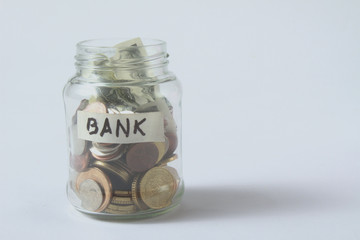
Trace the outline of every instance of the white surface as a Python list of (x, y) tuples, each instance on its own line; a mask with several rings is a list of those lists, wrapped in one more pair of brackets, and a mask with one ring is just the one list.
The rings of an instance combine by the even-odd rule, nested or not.
[[(206, 239), (360, 239), (360, 127), (360, 69), (360, 1), (186, 1), (56, 1), (20, 1), (0, 0), (0, 13), (1, 130), (0, 207), (0, 239), (191, 239), (195, 238)], [(157, 38), (167, 41), (170, 55), (170, 68), (182, 81), (184, 90), (183, 113), (183, 145), (186, 191), (182, 206), (175, 212), (157, 218), (125, 223), (93, 220), (74, 211), (66, 199), (67, 159), (65, 137), (64, 114), (61, 95), (62, 88), (67, 80), (75, 71), (73, 65), (76, 42), (86, 39), (109, 37), (132, 37), (137, 36)]]

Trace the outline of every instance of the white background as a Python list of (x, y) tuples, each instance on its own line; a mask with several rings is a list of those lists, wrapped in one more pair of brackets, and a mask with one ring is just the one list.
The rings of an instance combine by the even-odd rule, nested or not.
[[(122, 1), (118, 0), (88, 1), (30, 1), (0, 0), (0, 101), (1, 105), (0, 134), (0, 239), (195, 239), (342, 239), (360, 239), (360, 37), (360, 2), (347, 0), (263, 1), (259, 0), (219, 1)], [(67, 162), (64, 113), (61, 92), (66, 82), (75, 72), (74, 63), (75, 45), (78, 41), (95, 38), (138, 36), (162, 39), (168, 42), (170, 69), (181, 79), (184, 91), (183, 102), (183, 146), (186, 192), (181, 207), (175, 212), (155, 218), (131, 222), (108, 222), (91, 219), (73, 210), (66, 198)]]

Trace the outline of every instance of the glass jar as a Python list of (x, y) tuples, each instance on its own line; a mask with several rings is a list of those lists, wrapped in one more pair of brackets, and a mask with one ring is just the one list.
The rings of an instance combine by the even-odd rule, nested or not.
[(67, 186), (68, 199), (77, 210), (99, 217), (132, 218), (153, 216), (166, 212), (179, 204), (184, 191), (182, 172), (181, 143), (181, 86), (175, 75), (167, 70), (168, 56), (165, 41), (137, 38), (125, 41), (118, 39), (84, 41), (77, 44), (76, 66), (77, 70), (76, 75), (69, 80), (63, 90), (68, 140), (69, 166), (69, 178)]

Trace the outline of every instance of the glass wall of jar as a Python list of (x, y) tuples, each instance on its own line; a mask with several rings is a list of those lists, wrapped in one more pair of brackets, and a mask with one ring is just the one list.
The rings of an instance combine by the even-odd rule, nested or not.
[(127, 41), (117, 39), (84, 41), (77, 44), (76, 64), (77, 74), (69, 80), (63, 91), (68, 139), (69, 173), (67, 188), (68, 199), (75, 208), (82, 212), (101, 217), (132, 218), (152, 216), (166, 212), (179, 204), (184, 190), (182, 173), (181, 138), (181, 86), (175, 75), (168, 71), (168, 57), (165, 41), (135, 38)]

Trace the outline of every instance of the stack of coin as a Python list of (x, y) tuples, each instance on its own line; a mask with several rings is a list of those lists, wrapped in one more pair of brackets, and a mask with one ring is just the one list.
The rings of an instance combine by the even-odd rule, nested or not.
[(133, 213), (137, 211), (137, 208), (132, 199), (131, 195), (131, 191), (126, 191), (116, 190), (113, 192), (113, 196), (110, 203), (104, 211), (104, 212), (112, 214), (129, 214)]
[(149, 208), (143, 201), (140, 196), (139, 185), (140, 180), (142, 176), (143, 175), (139, 174), (134, 177), (131, 185), (132, 199), (135, 205), (141, 210), (145, 210)]
[(91, 147), (90, 150), (93, 157), (98, 160), (103, 161), (112, 161), (117, 160), (121, 158), (125, 151), (126, 145), (122, 144), (117, 144), (99, 143), (93, 142)]

